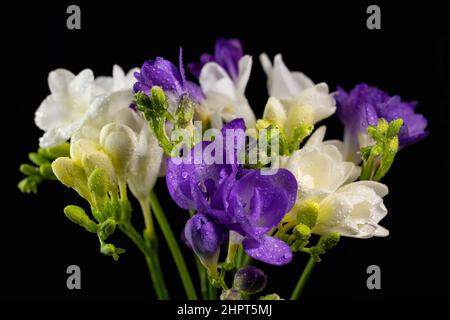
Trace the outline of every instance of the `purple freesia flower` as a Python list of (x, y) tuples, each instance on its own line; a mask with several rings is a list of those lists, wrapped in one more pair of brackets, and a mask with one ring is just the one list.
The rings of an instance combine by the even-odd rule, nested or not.
[(166, 93), (174, 96), (178, 101), (182, 96), (187, 95), (194, 101), (198, 103), (202, 102), (204, 98), (203, 94), (199, 86), (192, 82), (186, 80), (185, 74), (182, 61), (182, 50), (180, 47), (179, 64), (178, 70), (173, 63), (161, 57), (158, 57), (154, 60), (148, 60), (144, 62), (139, 72), (135, 72), (134, 75), (137, 80), (133, 87), (134, 94), (135, 93), (142, 91), (148, 94), (153, 86), (160, 86)]
[[(275, 175), (264, 175), (258, 170), (245, 169), (237, 163), (237, 152), (234, 153), (232, 161), (222, 164), (206, 164), (203, 158), (202, 164), (194, 164), (194, 161), (177, 163), (170, 157), (167, 162), (167, 174), (166, 179), (169, 192), (176, 203), (184, 209), (195, 209), (198, 213), (188, 221), (185, 230), (186, 239), (195, 252), (210, 251), (211, 245), (206, 243), (209, 239), (214, 238), (213, 247), (218, 249), (223, 238), (223, 232), (234, 231), (243, 236), (243, 245), (247, 254), (256, 259), (275, 265), (282, 265), (290, 262), (292, 255), (290, 248), (286, 243), (274, 237), (265, 234), (277, 225), (287, 212), (291, 210), (295, 202), (297, 193), (297, 183), (295, 177), (287, 169), (279, 169)], [(240, 130), (245, 131), (245, 125), (243, 119), (236, 119), (224, 126), (221, 130), (223, 137), (228, 130)], [(231, 159), (225, 152), (233, 149), (239, 151), (242, 146), (228, 146), (224, 142), (223, 149), (223, 159)], [(186, 158), (194, 159), (195, 146)], [(202, 148), (206, 147), (212, 142), (202, 142)], [(199, 219), (205, 227), (197, 228)], [(217, 224), (217, 228), (211, 226)], [(214, 232), (218, 233), (213, 237)]]
[(423, 115), (415, 113), (417, 102), (403, 102), (399, 96), (390, 96), (385, 92), (375, 87), (363, 83), (357, 85), (348, 93), (340, 87), (337, 88), (337, 95), (335, 96), (337, 108), (337, 114), (339, 118), (344, 125), (347, 132), (347, 138), (353, 137), (354, 140), (361, 133), (365, 134), (367, 129), (368, 125), (376, 125), (379, 118), (384, 118), (389, 122), (398, 118), (402, 118), (404, 123), (398, 135), (400, 148), (417, 142), (427, 136), (426, 128), (427, 124), (427, 120)]
[(200, 73), (202, 68), (206, 63), (211, 62), (215, 62), (225, 69), (229, 76), (234, 80), (238, 78), (239, 72), (239, 61), (243, 55), (243, 51), (241, 43), (238, 39), (227, 39), (219, 38), (216, 42), (214, 51), (213, 55), (207, 53), (201, 54), (199, 62), (193, 63), (188, 64), (188, 69), (194, 77), (199, 78)]

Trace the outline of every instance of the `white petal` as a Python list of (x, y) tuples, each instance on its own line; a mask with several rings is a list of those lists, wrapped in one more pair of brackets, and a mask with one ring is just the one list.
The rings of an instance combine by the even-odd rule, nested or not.
[(299, 95), (301, 92), (301, 88), (292, 76), (291, 73), (284, 63), (281, 54), (277, 54), (274, 59), (274, 63), (271, 76), (268, 77), (269, 91), (269, 95), (272, 96), (283, 99), (288, 99), (295, 96)]
[(125, 125), (114, 123), (110, 123), (103, 127), (100, 133), (100, 144), (106, 153), (110, 156), (119, 175), (127, 172), (129, 164), (133, 156), (137, 143), (137, 138), (135, 132)]
[(271, 61), (266, 53), (262, 53), (259, 57), (262, 67), (267, 77), (271, 76), (272, 70), (272, 65)]
[(338, 190), (340, 192), (354, 192), (362, 187), (366, 187), (372, 189), (379, 197), (383, 197), (387, 195), (388, 193), (388, 187), (380, 182), (365, 180), (361, 181), (354, 182), (343, 187)]
[(336, 108), (334, 99), (329, 95), (328, 90), (328, 86), (324, 83), (320, 83), (303, 91), (300, 96), (298, 96), (297, 100), (299, 104), (307, 105), (311, 106), (313, 111), (314, 117), (314, 124), (330, 116), (335, 112)]
[(148, 196), (158, 177), (160, 171), (163, 154), (163, 150), (159, 145), (157, 140), (153, 133), (149, 130), (148, 126), (143, 126), (138, 138), (138, 141), (127, 178), (130, 189), (134, 196), (138, 199), (144, 199)]
[(71, 81), (75, 78), (74, 74), (68, 70), (64, 69), (57, 69), (49, 73), (48, 78), (48, 83), (50, 90), (50, 92), (54, 95), (59, 97), (61, 94), (65, 94), (67, 89), (67, 87)]
[(90, 103), (91, 94), (91, 90), (94, 83), (94, 76), (92, 70), (88, 69), (84, 69), (69, 83), (68, 88), (68, 92), (70, 97), (75, 100), (76, 98), (76, 104), (84, 105)]
[(199, 82), (203, 91), (205, 95), (214, 94), (219, 94), (227, 97), (232, 100), (236, 99), (235, 87), (233, 82), (226, 72), (221, 66), (214, 62), (206, 63), (202, 69), (199, 78)]
[(237, 81), (237, 87), (238, 91), (242, 94), (244, 94), (248, 81), (249, 80), (252, 66), (252, 57), (248, 55), (244, 55), (239, 61), (239, 75)]
[(314, 86), (314, 82), (302, 72), (294, 71), (290, 73), (291, 74), (294, 80), (302, 91), (310, 87)]
[(309, 138), (305, 146), (306, 147), (318, 146), (322, 144), (324, 138), (326, 133), (326, 126), (320, 126), (319, 128), (314, 131), (314, 132)]
[(269, 121), (273, 123), (281, 128), (283, 128), (287, 120), (287, 116), (285, 108), (278, 99), (274, 97), (270, 97), (268, 100), (264, 110), (263, 117), (263, 119)]

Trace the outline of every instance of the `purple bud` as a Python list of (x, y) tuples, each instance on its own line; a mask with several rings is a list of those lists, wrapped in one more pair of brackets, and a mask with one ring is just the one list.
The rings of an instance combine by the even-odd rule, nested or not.
[(233, 288), (243, 292), (247, 294), (253, 294), (262, 291), (266, 285), (267, 278), (263, 271), (255, 267), (251, 266), (247, 266), (237, 271), (235, 275), (233, 284)]
[(197, 214), (190, 218), (185, 227), (185, 235), (186, 241), (196, 254), (202, 261), (205, 264), (215, 263), (218, 257), (219, 250), (224, 237), (224, 230), (207, 216), (203, 214)]

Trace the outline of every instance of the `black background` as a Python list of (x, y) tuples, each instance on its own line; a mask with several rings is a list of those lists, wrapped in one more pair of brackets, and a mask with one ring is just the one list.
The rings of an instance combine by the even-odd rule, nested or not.
[[(2, 165), (3, 178), (0, 223), (0, 294), (2, 299), (154, 299), (144, 261), (131, 242), (117, 232), (113, 243), (128, 250), (117, 262), (99, 253), (98, 239), (65, 219), (62, 210), (66, 204), (84, 204), (74, 193), (57, 183), (44, 183), (40, 187), (38, 196), (21, 194), (15, 186), (21, 178), (18, 167), (37, 146), (41, 131), (34, 126), (34, 111), (49, 92), (46, 81), (48, 72), (61, 66), (75, 73), (90, 67), (96, 75), (110, 75), (114, 63), (127, 70), (159, 55), (177, 62), (179, 46), (183, 46), (185, 62), (196, 61), (202, 52), (212, 52), (216, 37), (239, 37), (247, 54), (253, 55), (254, 65), (246, 94), (257, 115), (261, 116), (267, 96), (264, 75), (257, 56), (264, 51), (271, 55), (281, 52), (290, 70), (302, 70), (316, 82), (326, 81), (332, 90), (338, 83), (347, 89), (360, 82), (366, 82), (402, 96), (406, 100), (419, 100), (418, 111), (428, 117), (430, 135), (423, 141), (400, 152), (391, 171), (384, 181), (391, 190), (385, 201), (390, 214), (380, 223), (391, 231), (390, 237), (364, 240), (346, 238), (316, 267), (305, 292), (304, 298), (374, 299), (405, 298), (430, 299), (449, 297), (448, 247), (450, 243), (448, 193), (449, 165), (449, 121), (448, 25), (445, 11), (437, 4), (404, 2), (395, 6), (381, 3), (382, 30), (366, 29), (367, 3), (337, 2), (312, 4), (298, 0), (295, 4), (276, 1), (271, 4), (260, 2), (187, 2), (182, 5), (167, 1), (124, 2), (80, 3), (82, 30), (67, 30), (66, 25), (68, 3), (30, 5), (19, 4), (3, 9), (2, 26), (4, 80), (2, 95), (7, 98), (2, 107)], [(261, 265), (269, 277), (266, 293), (276, 292), (285, 297), (290, 295), (307, 257), (301, 254), (290, 265), (280, 268)], [(176, 233), (180, 233), (188, 216), (168, 198), (164, 180), (159, 180), (156, 190)], [(172, 297), (184, 299), (182, 287), (167, 248), (160, 238), (162, 263)], [(82, 289), (70, 291), (66, 288), (66, 267), (72, 264), (80, 265), (82, 272)], [(372, 264), (380, 265), (382, 274), (382, 290), (368, 290), (366, 268)], [(343, 131), (334, 117), (327, 121), (329, 137), (340, 138)], [(193, 274), (195, 269), (188, 249), (182, 248)], [(144, 226), (137, 207), (133, 218), (139, 227)]]

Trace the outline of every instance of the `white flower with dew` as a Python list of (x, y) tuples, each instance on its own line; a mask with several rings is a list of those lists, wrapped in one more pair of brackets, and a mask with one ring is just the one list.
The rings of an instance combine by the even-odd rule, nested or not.
[(99, 77), (95, 80), (92, 70), (86, 69), (75, 75), (70, 71), (63, 69), (58, 69), (49, 73), (48, 82), (51, 94), (41, 103), (35, 114), (35, 122), (38, 127), (46, 132), (40, 139), (40, 146), (44, 148), (55, 146), (68, 140), (83, 124), (89, 111), (94, 108), (98, 98), (110, 94), (119, 90), (132, 90), (132, 83), (131, 76), (134, 69), (125, 75), (122, 69), (118, 66), (114, 66), (113, 71), (113, 77)]
[(214, 62), (210, 62), (204, 65), (199, 76), (199, 82), (202, 90), (205, 96), (205, 100), (197, 111), (204, 112), (200, 116), (201, 119), (210, 118), (212, 127), (221, 129), (224, 122), (228, 122), (237, 118), (243, 118), (246, 124), (247, 128), (254, 128), (256, 121), (255, 116), (244, 95), (245, 89), (249, 79), (252, 65), (252, 58), (246, 54), (239, 60), (239, 74), (235, 82), (233, 81), (225, 70), (218, 64)]
[(300, 72), (291, 72), (284, 63), (280, 54), (275, 56), (273, 66), (267, 55), (263, 53), (260, 56), (260, 60), (267, 77), (267, 84), (269, 96), (279, 100), (282, 108), (279, 112), (284, 113), (279, 117), (285, 117), (291, 122), (290, 126), (295, 126), (300, 121), (307, 124), (314, 124), (332, 115), (336, 110), (335, 101), (330, 93), (326, 83), (315, 84), (306, 76)]
[(337, 232), (344, 236), (359, 238), (382, 237), (388, 236), (389, 231), (378, 224), (387, 214), (387, 210), (383, 202), (383, 197), (388, 194), (388, 189), (385, 185), (378, 182), (370, 181), (358, 181), (344, 186), (339, 189), (325, 198), (319, 203), (320, 209), (316, 226), (312, 230), (313, 233), (322, 234), (329, 232)]

